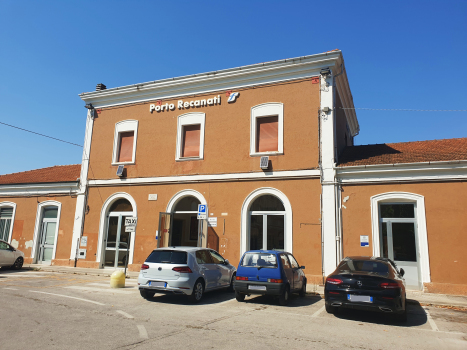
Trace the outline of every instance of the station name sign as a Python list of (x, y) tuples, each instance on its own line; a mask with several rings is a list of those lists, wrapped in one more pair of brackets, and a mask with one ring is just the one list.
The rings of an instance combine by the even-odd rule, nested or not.
[[(192, 100), (188, 101), (180, 100), (177, 101), (177, 106), (172, 103), (166, 103), (164, 104), (160, 101), (154, 104), (150, 104), (149, 110), (152, 114), (155, 110), (156, 112), (169, 111), (173, 111), (176, 107), (180, 110), (198, 107), (220, 105), (221, 103), (221, 95), (216, 96), (211, 98), (206, 99)], [(235, 102), (236, 98), (240, 95), (237, 91), (232, 93), (227, 93), (228, 98), (227, 101), (229, 103)]]

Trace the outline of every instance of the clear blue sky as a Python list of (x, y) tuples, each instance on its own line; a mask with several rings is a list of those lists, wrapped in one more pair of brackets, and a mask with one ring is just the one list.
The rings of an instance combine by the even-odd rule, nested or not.
[[(233, 1), (46, 1), (0, 0), (0, 121), (79, 144), (83, 144), (86, 112), (78, 93), (94, 90), (98, 82), (113, 87), (323, 52), (337, 48), (342, 49), (356, 108), (467, 109), (467, 1)], [(467, 112), (443, 112), (356, 111), (361, 129), (355, 144), (366, 144), (463, 137), (467, 137)], [(0, 125), (0, 138), (2, 146), (1, 174), (57, 165), (81, 163), (82, 149)]]

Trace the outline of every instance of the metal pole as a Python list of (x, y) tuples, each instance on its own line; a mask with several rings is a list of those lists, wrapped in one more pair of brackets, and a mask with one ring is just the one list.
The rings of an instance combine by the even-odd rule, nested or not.
[(124, 274), (126, 278), (126, 274), (128, 263), (128, 258), (129, 246), (131, 233), (130, 231), (128, 236), (127, 243), (126, 257), (125, 262), (125, 267)]
[(77, 245), (75, 255), (75, 259), (74, 266), (76, 269), (77, 265), (78, 254), (79, 248), (80, 238), (78, 238), (77, 241)]

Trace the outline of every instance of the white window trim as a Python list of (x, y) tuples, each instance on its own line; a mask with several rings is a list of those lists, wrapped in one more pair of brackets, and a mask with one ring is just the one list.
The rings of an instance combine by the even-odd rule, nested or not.
[[(277, 155), (283, 154), (283, 103), (275, 102), (271, 102), (258, 105), (251, 108), (250, 129), (250, 156)], [(257, 119), (263, 117), (268, 117), (271, 116), (278, 116), (278, 151), (260, 152), (256, 152), (257, 132)]]
[[(136, 120), (126, 120), (118, 122), (115, 126), (114, 139), (112, 161), (112, 165), (116, 165), (135, 164), (136, 147), (137, 143), (138, 121)], [(134, 141), (133, 148), (132, 161), (122, 162), (118, 162), (118, 154), (120, 143), (119, 133), (128, 132), (133, 130), (134, 134)]]
[[(176, 161), (181, 161), (200, 160), (204, 159), (204, 151), (205, 129), (205, 113), (199, 112), (192, 112), (184, 114), (178, 116), (177, 127), (176, 155)], [(181, 157), (182, 149), (183, 130), (183, 126), (190, 125), (200, 125), (200, 136), (199, 157)]]
[(171, 213), (174, 212), (174, 209), (179, 201), (185, 197), (191, 196), (196, 198), (199, 200), (200, 204), (204, 204), (207, 205), (206, 199), (205, 198), (200, 192), (190, 189), (186, 189), (181, 191), (180, 191), (173, 196), (169, 201), (166, 210), (167, 213)]
[[(119, 192), (111, 195), (104, 203), (101, 209), (99, 226), (98, 247), (96, 257), (96, 262), (100, 262), (99, 267), (102, 267), (101, 258), (105, 249), (104, 243), (104, 238), (107, 233), (107, 229), (108, 223), (107, 221), (110, 208), (113, 203), (117, 200), (122, 198), (128, 200), (132, 206), (133, 212), (124, 212), (127, 214), (131, 213), (132, 216), (137, 217), (137, 209), (136, 202), (130, 194), (123, 192)], [(128, 265), (133, 264), (133, 257), (134, 253), (135, 241), (136, 232), (130, 236), (132, 236), (130, 249), (129, 254), (129, 258)]]
[(381, 256), (380, 243), (379, 204), (386, 202), (406, 202), (415, 204), (416, 208), (417, 234), (420, 258), (420, 272), (422, 283), (430, 283), (431, 281), (428, 244), (426, 222), (425, 205), (424, 196), (416, 194), (404, 192), (391, 192), (387, 193), (379, 194), (371, 197), (371, 207), (373, 254), (375, 256)]
[[(12, 235), (15, 218), (16, 208), (16, 203), (6, 201), (4, 202), (0, 202), (0, 209), (3, 208), (5, 208), (12, 207), (13, 209), (10, 227), (8, 238), (7, 240), (10, 245), (11, 243)], [(17, 248), (19, 247), (14, 247)]]
[(57, 222), (54, 241), (54, 245), (53, 252), (51, 260), (54, 260), (56, 256), (56, 249), (57, 245), (58, 235), (60, 224), (61, 211), (62, 203), (55, 201), (45, 201), (38, 204), (36, 215), (35, 226), (33, 240), (33, 244), (31, 252), (31, 257), (36, 264), (38, 260), (37, 252), (38, 253), (37, 249), (39, 244), (41, 230), (42, 228), (42, 222), (43, 214), (45, 207), (55, 206), (58, 209), (57, 214)]
[[(293, 231), (292, 210), (291, 205), (286, 195), (280, 191), (274, 188), (265, 187), (257, 189), (250, 193), (245, 200), (242, 206), (241, 213), (241, 235), (240, 239), (241, 245), (240, 258), (247, 250), (248, 242), (250, 234), (249, 229), (250, 208), (255, 199), (263, 195), (272, 195), (279, 198), (283, 203), (285, 210), (285, 214), (284, 251), (291, 253), (293, 253)], [(283, 212), (274, 212), (284, 216)]]

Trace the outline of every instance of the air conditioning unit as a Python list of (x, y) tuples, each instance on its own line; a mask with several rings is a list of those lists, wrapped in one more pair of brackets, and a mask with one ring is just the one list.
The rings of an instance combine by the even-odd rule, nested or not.
[(124, 169), (124, 165), (119, 165), (117, 171), (116, 175), (120, 177), (124, 176), (123, 175)]
[(267, 170), (269, 167), (269, 157), (267, 156), (262, 156), (260, 159), (260, 168), (264, 170)]

